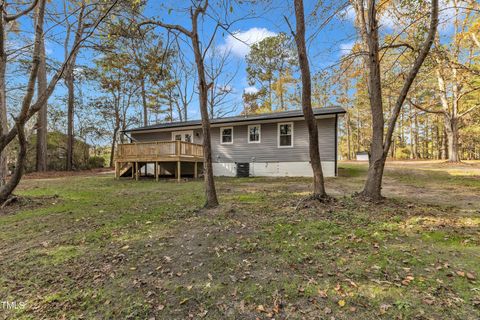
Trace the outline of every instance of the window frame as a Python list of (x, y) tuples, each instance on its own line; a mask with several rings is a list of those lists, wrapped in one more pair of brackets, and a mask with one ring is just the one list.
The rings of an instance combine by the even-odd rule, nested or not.
[(184, 140), (185, 134), (190, 134), (191, 138), (192, 141), (189, 143), (194, 143), (194, 131), (192, 130), (184, 130), (182, 131), (173, 131), (171, 135), (172, 135), (172, 141), (176, 141), (175, 138), (176, 135), (181, 135), (181, 140), (178, 140), (180, 141), (187, 142)]
[[(261, 124), (251, 124), (253, 125), (248, 125), (247, 130), (247, 142), (250, 143), (261, 143)], [(251, 141), (250, 138), (250, 128), (252, 127), (258, 127), (258, 131), (259, 139), (258, 141)]]
[[(233, 126), (230, 126), (226, 127), (220, 127), (220, 144), (224, 145), (233, 144), (234, 138), (234, 130)], [(231, 129), (231, 142), (223, 142), (223, 130), (226, 129)]]
[[(277, 147), (280, 148), (293, 148), (294, 146), (294, 122), (280, 122), (282, 123), (277, 123)], [(285, 146), (280, 145), (280, 135), (281, 137), (280, 130), (280, 126), (283, 125), (291, 125), (291, 145)]]

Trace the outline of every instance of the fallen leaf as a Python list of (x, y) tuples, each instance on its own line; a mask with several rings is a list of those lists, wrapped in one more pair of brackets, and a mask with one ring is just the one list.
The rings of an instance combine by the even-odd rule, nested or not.
[(318, 289), (318, 295), (322, 298), (327, 298), (328, 296), (327, 292), (323, 290)]
[(332, 309), (328, 307), (325, 307), (324, 312), (326, 314), (331, 314), (332, 313)]
[(391, 306), (390, 304), (382, 304), (380, 307), (380, 314), (385, 314), (388, 310), (389, 308), (390, 310)]
[(258, 305), (256, 309), (258, 312), (265, 312), (265, 309), (263, 305)]
[(189, 298), (187, 298), (183, 299), (180, 303), (180, 305), (182, 305), (189, 301)]
[(157, 307), (157, 310), (162, 311), (165, 307), (165, 305), (161, 304)]
[(476, 279), (475, 275), (469, 272), (468, 273), (467, 271), (466, 276), (468, 280), (474, 280)]
[(461, 277), (465, 277), (465, 272), (461, 271), (456, 271), (456, 274)]

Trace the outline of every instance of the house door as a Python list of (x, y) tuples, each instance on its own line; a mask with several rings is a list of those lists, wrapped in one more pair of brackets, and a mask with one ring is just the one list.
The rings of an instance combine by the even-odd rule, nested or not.
[[(175, 132), (172, 132), (172, 140), (177, 141), (182, 141), (186, 142), (193, 143), (193, 131), (179, 131)], [(183, 155), (191, 155), (192, 153), (192, 146), (187, 144), (182, 143), (180, 148), (180, 153)]]
[(176, 141), (177, 140), (188, 142), (193, 142), (193, 131), (179, 131), (175, 132), (172, 132), (172, 140)]

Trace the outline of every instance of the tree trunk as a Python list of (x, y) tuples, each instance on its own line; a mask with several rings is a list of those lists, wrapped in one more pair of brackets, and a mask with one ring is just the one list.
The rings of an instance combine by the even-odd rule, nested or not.
[(269, 111), (273, 111), (273, 105), (272, 88), (272, 80), (270, 79), (268, 80), (269, 90)]
[(428, 34), (404, 82), (395, 104), (392, 114), (388, 123), (387, 131), (384, 137), (384, 127), (385, 121), (383, 112), (381, 78), (379, 54), (379, 45), (377, 13), (377, 4), (375, 0), (367, 0), (368, 4), (366, 10), (363, 0), (358, 0), (355, 4), (355, 9), (359, 20), (362, 39), (364, 44), (367, 48), (368, 55), (365, 59), (368, 70), (368, 88), (371, 112), (372, 116), (372, 139), (370, 153), (371, 154), (367, 178), (364, 188), (361, 193), (361, 196), (375, 201), (382, 198), (381, 192), (383, 173), (387, 155), (391, 145), (396, 123), (402, 107), (413, 82), (430, 50), (435, 36), (438, 23), (438, 0), (432, 0), (431, 11), (431, 19)]
[(208, 108), (208, 87), (207, 87), (203, 55), (200, 46), (200, 42), (198, 34), (197, 16), (198, 17), (197, 11), (192, 16), (192, 31), (190, 36), (192, 43), (199, 80), (199, 100), (202, 124), (204, 161), (204, 175), (206, 199), (205, 207), (210, 208), (218, 206), (218, 201), (214, 182), (212, 158), (211, 145), (210, 122)]
[(380, 67), (379, 52), (378, 26), (377, 22), (375, 6), (375, 1), (370, 0), (368, 10), (369, 14), (368, 23), (368, 37), (365, 38), (369, 53), (367, 60), (368, 70), (368, 83), (370, 106), (372, 118), (372, 139), (370, 147), (370, 162), (367, 177), (364, 188), (361, 194), (373, 200), (378, 200), (382, 198), (381, 191), (383, 172), (386, 156), (384, 149), (384, 122)]
[(25, 138), (24, 125), (17, 122), (17, 136), (19, 144), (19, 150), (17, 155), (17, 159), (14, 171), (10, 179), (4, 185), (0, 187), (0, 205), (5, 203), (18, 185), (23, 175), (26, 158), (27, 150), (27, 143)]
[[(147, 126), (148, 124), (148, 109), (146, 95), (145, 83), (145, 79), (142, 78), (141, 81), (141, 95), (143, 107), (143, 118), (144, 126)], [(172, 120), (173, 122), (173, 119)]]
[(347, 132), (347, 159), (350, 160), (351, 160), (351, 139), (350, 134), (351, 136), (350, 119), (350, 115), (348, 110), (345, 117), (346, 128)]
[[(83, 21), (85, 9), (85, 2), (82, 0), (81, 8), (78, 16), (77, 27), (74, 38), (70, 60), (67, 65), (65, 72), (65, 82), (68, 90), (67, 113), (67, 145), (66, 168), (67, 172), (73, 170), (74, 150), (74, 119), (75, 101), (74, 74), (77, 56), (79, 48), (76, 44), (80, 43), (85, 26)], [(67, 52), (68, 42), (65, 42), (65, 59), (67, 59)]]
[(283, 90), (284, 90), (283, 86), (282, 79), (279, 79), (279, 83), (280, 89), (279, 88), (280, 96), (280, 107), (282, 111), (283, 111), (287, 110), (285, 109), (284, 100), (284, 94)]
[(410, 159), (416, 159), (416, 149), (414, 135), (414, 123), (412, 113), (413, 109), (411, 105), (410, 104), (409, 114), (410, 118), (409, 125), (410, 145)]
[(73, 171), (73, 164), (74, 142), (74, 105), (75, 101), (74, 78), (74, 73), (73, 66), (69, 66), (66, 71), (65, 80), (68, 92), (67, 111), (67, 144), (66, 167), (66, 171)]
[(458, 119), (454, 118), (445, 117), (445, 127), (446, 137), (448, 149), (448, 162), (460, 162), (459, 151), (459, 144), (458, 139), (459, 141)]
[(414, 152), (414, 159), (418, 159), (420, 154), (419, 149), (420, 149), (419, 142), (419, 131), (418, 114), (416, 110), (414, 110)]
[[(6, 94), (6, 81), (5, 76), (6, 70), (7, 56), (5, 50), (4, 44), (6, 40), (6, 34), (4, 16), (0, 15), (0, 79), (0, 135), (4, 135), (8, 133), (8, 121), (7, 117)], [(5, 185), (8, 172), (7, 159), (7, 151), (5, 147), (4, 149), (0, 150), (0, 187)]]
[[(47, 169), (47, 133), (48, 127), (47, 112), (48, 102), (45, 102), (41, 107), (38, 112), (37, 119), (37, 124), (36, 157), (36, 171), (41, 172), (45, 172)], [(38, 90), (39, 93), (47, 91), (47, 81), (46, 60), (45, 49), (44, 36), (41, 40), (40, 51), (40, 59), (37, 82)]]
[(319, 149), (319, 144), (317, 124), (312, 108), (311, 95), (311, 76), (305, 41), (305, 26), (303, 0), (295, 0), (294, 3), (295, 7), (296, 25), (295, 41), (297, 46), (298, 58), (301, 71), (302, 85), (302, 108), (309, 134), (309, 148), (310, 160), (314, 177), (314, 184), (313, 197), (317, 199), (327, 198), (327, 194), (325, 190), (323, 173), (321, 165), (321, 161)]
[[(37, 18), (35, 24), (35, 38), (32, 59), (32, 66), (29, 77), (25, 95), (22, 102), (22, 109), (19, 116), (15, 119), (17, 123), (15, 123), (19, 144), (19, 148), (16, 165), (15, 169), (10, 179), (0, 187), (0, 204), (3, 204), (13, 192), (23, 176), (25, 162), (27, 150), (27, 146), (24, 129), (27, 118), (28, 108), (30, 107), (33, 97), (35, 84), (38, 74), (38, 69), (40, 61), (40, 51), (41, 37), (43, 37), (43, 31), (45, 7), (45, 0), (40, 0), (37, 5)], [(0, 54), (3, 61), (4, 55), (4, 49), (5, 37), (0, 40)], [(2, 38), (4, 35), (3, 29), (4, 25), (2, 20), (0, 33)], [(2, 94), (6, 91), (4, 86), (1, 88)], [(5, 146), (0, 150), (5, 151)], [(2, 102), (5, 102), (5, 95), (4, 97)], [(6, 64), (2, 64), (2, 66), (6, 66)]]
[(120, 127), (116, 126), (113, 133), (111, 146), (110, 163), (110, 167), (114, 167), (115, 154), (116, 144), (117, 135)]

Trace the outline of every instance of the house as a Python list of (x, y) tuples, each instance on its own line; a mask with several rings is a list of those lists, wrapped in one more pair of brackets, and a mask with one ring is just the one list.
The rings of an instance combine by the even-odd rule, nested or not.
[(356, 152), (356, 160), (359, 161), (369, 161), (369, 153), (364, 151), (360, 151), (362, 152)]
[[(313, 176), (310, 164), (308, 131), (302, 110), (288, 111), (211, 119), (211, 140), (214, 176)], [(132, 143), (119, 145), (116, 160), (117, 176), (131, 176), (138, 179), (142, 171), (157, 177), (161, 175), (175, 175), (179, 180), (181, 176), (197, 176), (202, 167), (203, 159), (201, 120), (165, 123), (131, 129), (124, 131)], [(338, 117), (346, 112), (342, 107), (326, 107), (313, 110), (317, 121), (321, 159), (325, 176), (335, 176), (337, 172)]]

